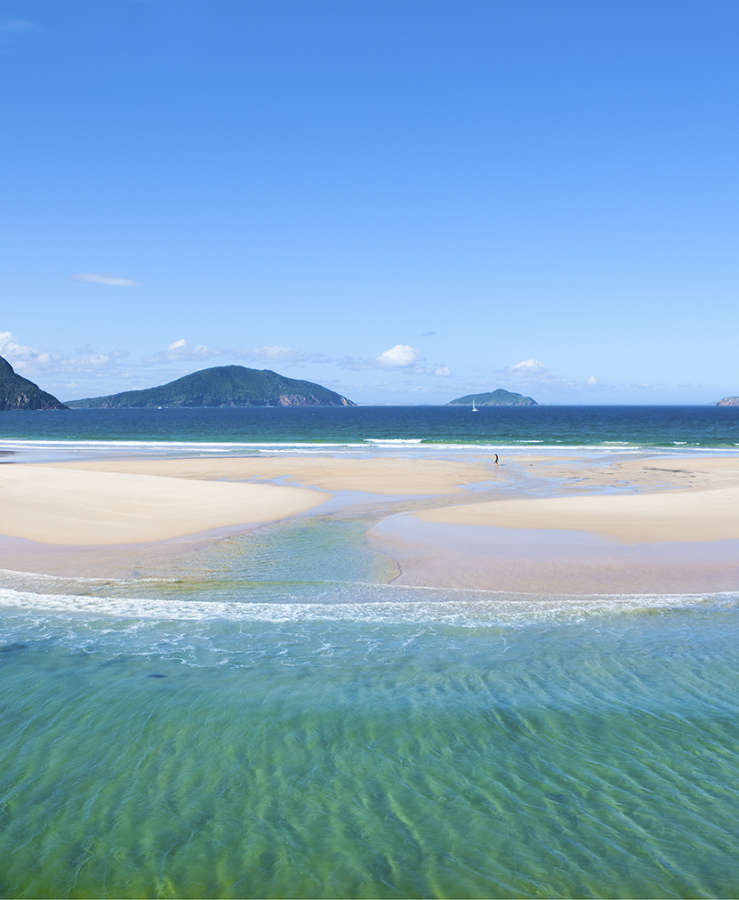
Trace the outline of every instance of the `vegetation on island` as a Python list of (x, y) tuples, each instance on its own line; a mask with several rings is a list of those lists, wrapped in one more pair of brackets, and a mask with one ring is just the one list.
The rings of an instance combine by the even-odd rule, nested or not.
[(460, 406), (470, 406), (474, 403), (478, 407), (501, 406), (525, 406), (527, 407), (539, 405), (532, 397), (509, 391), (502, 389), (497, 389), (491, 392), (466, 395), (450, 401), (447, 405)]
[(9, 410), (50, 410), (67, 408), (56, 397), (42, 390), (33, 382), (17, 374), (9, 362), (0, 356), (0, 411)]
[(286, 377), (270, 370), (258, 370), (230, 364), (201, 370), (163, 385), (147, 389), (127, 391), (107, 396), (68, 401), (69, 406), (75, 408), (130, 408), (239, 407), (265, 406), (274, 407), (319, 406), (355, 406), (351, 400), (318, 384)]

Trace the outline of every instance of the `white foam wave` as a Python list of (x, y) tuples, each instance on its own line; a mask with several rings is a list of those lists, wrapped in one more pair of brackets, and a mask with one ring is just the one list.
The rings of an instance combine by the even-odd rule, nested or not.
[(21, 439), (1, 438), (0, 448), (9, 449), (66, 449), (71, 448), (94, 449), (144, 448), (163, 449), (201, 449), (230, 450), (241, 448), (284, 447), (319, 447), (323, 448), (348, 446), (361, 447), (362, 442), (248, 442), (244, 441), (232, 442), (208, 442), (192, 441), (148, 440), (86, 439), (82, 440), (70, 439)]
[(103, 577), (97, 576), (63, 575), (50, 574), (0, 568), (0, 578), (6, 583), (34, 581), (44, 581), (54, 583), (72, 582), (85, 584), (90, 583), (123, 585), (128, 584), (157, 583), (174, 583), (182, 581), (182, 577), (170, 576), (139, 576), (127, 578)]
[(403, 439), (381, 438), (366, 438), (365, 442), (370, 444), (379, 445), (389, 445), (393, 446), (400, 445), (414, 445), (423, 444), (423, 438)]
[(670, 446), (641, 445), (635, 442), (606, 442), (598, 444), (586, 444), (546, 443), (541, 440), (528, 439), (510, 443), (450, 443), (426, 441), (422, 438), (368, 438), (360, 441), (330, 442), (290, 441), (277, 442), (261, 441), (240, 441), (218, 442), (159, 440), (31, 439), (0, 438), (0, 450), (20, 452), (77, 453), (146, 455), (155, 454), (199, 454), (282, 453), (299, 455), (311, 453), (333, 455), (362, 451), (366, 453), (395, 451), (401, 453), (449, 453), (457, 451), (468, 453), (504, 453), (512, 455), (532, 449), (560, 454), (583, 453), (590, 455), (629, 454), (669, 455), (677, 453), (716, 454), (736, 455), (739, 451), (739, 443), (734, 448), (701, 446), (688, 446), (686, 442), (673, 441)]
[(344, 455), (353, 454), (358, 454), (357, 450), (352, 448), (352, 445), (344, 445), (325, 449), (305, 449), (302, 447), (291, 446), (286, 448), (264, 447), (258, 448), (258, 452), (270, 455), (274, 455), (283, 453), (296, 456), (303, 455), (336, 455), (340, 454)]
[(683, 608), (721, 599), (736, 601), (736, 595), (697, 594), (675, 595), (602, 595), (588, 598), (514, 599), (501, 595), (494, 599), (451, 599), (424, 601), (403, 599), (366, 602), (332, 603), (277, 602), (269, 603), (246, 603), (230, 601), (195, 601), (130, 598), (96, 597), (68, 594), (45, 594), (0, 588), (0, 607), (48, 613), (165, 621), (206, 621), (223, 620), (279, 623), (298, 622), (338, 621), (380, 624), (432, 623), (463, 627), (519, 625), (561, 621), (577, 621), (597, 615)]

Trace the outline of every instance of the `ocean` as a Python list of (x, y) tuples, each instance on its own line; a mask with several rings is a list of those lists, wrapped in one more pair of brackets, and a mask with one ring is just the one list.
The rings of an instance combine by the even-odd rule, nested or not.
[(0, 415), (0, 451), (7, 441), (94, 442), (119, 441), (197, 443), (225, 451), (243, 451), (273, 445), (332, 444), (355, 450), (371, 448), (373, 442), (402, 441), (431, 445), (514, 446), (596, 447), (739, 448), (739, 407), (681, 406), (629, 406), (482, 408), (475, 415), (466, 407), (415, 407), (296, 408), (119, 410), (12, 411)]
[[(21, 897), (572, 897), (730, 897), (739, 894), (737, 803), (739, 594), (510, 594), (396, 585), (394, 562), (367, 539), (367, 521), (338, 515), (302, 517), (215, 541), (186, 557), (167, 557), (155, 570), (133, 563), (126, 578), (94, 578), (0, 570), (0, 895)], [(553, 447), (592, 453), (738, 452), (739, 410), (710, 408), (546, 408), (469, 411), (432, 407), (323, 410), (172, 410), (12, 413), (0, 415), (0, 460), (129, 453), (245, 453), (456, 454), (487, 448)]]

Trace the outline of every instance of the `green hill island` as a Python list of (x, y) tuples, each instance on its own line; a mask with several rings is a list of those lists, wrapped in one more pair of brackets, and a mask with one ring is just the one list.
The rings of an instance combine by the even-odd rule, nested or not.
[(4, 358), (0, 356), (0, 411), (13, 410), (54, 410), (67, 408), (56, 397), (42, 390), (33, 382), (17, 374), (11, 365)]
[(538, 405), (536, 401), (531, 397), (501, 389), (497, 389), (491, 392), (466, 395), (451, 401), (446, 405), (461, 406), (470, 406), (474, 403), (478, 407), (511, 407), (515, 406), (519, 407), (524, 406), (529, 407)]
[(318, 384), (286, 377), (270, 370), (258, 370), (235, 365), (204, 369), (157, 387), (128, 391), (106, 396), (69, 401), (68, 406), (75, 408), (142, 408), (249, 407), (356, 406), (351, 400)]

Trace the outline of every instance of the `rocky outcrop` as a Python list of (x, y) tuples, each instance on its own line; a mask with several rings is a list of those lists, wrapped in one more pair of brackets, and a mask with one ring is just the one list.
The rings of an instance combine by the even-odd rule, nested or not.
[(42, 390), (33, 382), (17, 374), (11, 365), (4, 358), (0, 357), (0, 411), (11, 410), (44, 410), (63, 409), (67, 408), (54, 396)]
[(349, 406), (356, 406), (353, 402), (342, 396), (339, 396), (339, 401), (326, 404), (325, 398), (316, 396), (311, 393), (296, 394), (283, 394), (278, 397), (277, 405), (285, 407), (316, 406), (328, 405)]
[(739, 396), (728, 396), (717, 402), (716, 406), (739, 406)]

